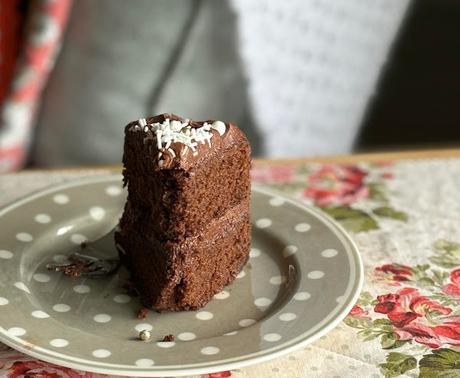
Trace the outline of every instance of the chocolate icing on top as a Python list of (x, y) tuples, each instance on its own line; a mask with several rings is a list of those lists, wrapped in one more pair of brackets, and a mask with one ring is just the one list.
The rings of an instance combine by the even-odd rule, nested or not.
[(148, 152), (149, 157), (153, 160), (155, 169), (166, 169), (179, 168), (186, 169), (199, 161), (204, 156), (219, 150), (225, 145), (231, 144), (233, 140), (241, 131), (231, 123), (227, 124), (220, 121), (209, 120), (205, 121), (195, 121), (186, 119), (173, 114), (166, 113), (154, 117), (150, 117), (132, 122), (126, 126), (125, 132), (138, 134)]

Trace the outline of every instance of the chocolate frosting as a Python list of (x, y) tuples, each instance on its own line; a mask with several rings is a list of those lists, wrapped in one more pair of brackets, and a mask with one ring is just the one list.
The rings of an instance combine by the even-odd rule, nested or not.
[[(160, 160), (159, 155), (159, 151), (155, 134), (149, 130), (144, 132), (144, 127), (139, 125), (139, 121), (133, 121), (126, 126), (125, 133), (135, 133), (140, 142), (144, 145), (144, 149), (147, 156), (151, 158), (154, 169), (182, 169), (186, 170), (210, 154), (216, 154), (220, 150), (234, 143), (236, 138), (238, 140), (245, 138), (240, 129), (231, 123), (225, 123), (226, 129), (222, 136), (217, 130), (211, 129), (212, 136), (209, 143), (198, 143), (195, 155), (191, 149), (181, 142), (172, 143), (170, 147), (174, 152), (175, 157), (168, 153), (162, 153)], [(203, 127), (204, 123), (212, 124), (216, 120), (198, 121), (188, 120), (174, 114), (165, 113), (152, 117), (145, 118), (147, 124), (161, 123), (168, 119), (172, 121), (188, 122), (191, 127), (197, 129)]]

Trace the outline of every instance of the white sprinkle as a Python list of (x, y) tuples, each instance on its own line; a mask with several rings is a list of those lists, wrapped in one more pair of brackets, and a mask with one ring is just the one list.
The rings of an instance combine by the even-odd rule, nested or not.
[[(216, 129), (221, 136), (225, 132), (226, 126), (222, 121), (217, 121), (212, 125), (206, 122), (200, 127), (196, 127), (192, 128), (188, 123), (189, 121), (182, 122), (175, 120), (166, 119), (161, 123), (154, 123), (150, 129), (155, 132), (157, 149), (167, 151), (174, 158), (176, 157), (176, 153), (169, 150), (172, 143), (181, 143), (194, 152), (193, 156), (197, 156), (196, 147), (200, 144), (207, 144), (210, 148), (212, 144), (210, 139), (214, 136), (210, 129)], [(182, 156), (187, 153), (188, 149), (182, 151)], [(159, 154), (157, 159), (161, 160), (161, 155)], [(159, 164), (160, 167), (164, 164)]]
[(160, 167), (162, 167), (164, 164), (164, 160), (159, 160), (158, 165)]
[(188, 148), (186, 145), (181, 154), (183, 156), (187, 153), (188, 149)]
[(145, 126), (143, 130), (145, 131), (143, 132), (148, 132), (149, 131), (149, 127), (147, 126)]
[(176, 155), (173, 149), (169, 148), (168, 147), (168, 151), (173, 158), (177, 156)]
[(174, 120), (170, 122), (170, 126), (172, 130), (178, 132), (176, 131), (181, 131), (182, 127), (183, 129), (183, 125), (180, 121)]
[(142, 127), (147, 125), (146, 119), (144, 118), (142, 118), (138, 120), (139, 127), (140, 126)]
[(224, 122), (220, 121), (214, 121), (211, 127), (218, 132), (221, 137), (225, 132), (226, 130), (226, 126)]
[(161, 130), (157, 130), (156, 132), (157, 144), (157, 148), (160, 149), (162, 148), (161, 138), (162, 134), (162, 131)]

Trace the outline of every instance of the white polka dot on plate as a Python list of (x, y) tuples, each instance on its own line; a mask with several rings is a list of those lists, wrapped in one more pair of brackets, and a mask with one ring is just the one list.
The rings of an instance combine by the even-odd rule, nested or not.
[(205, 355), (213, 355), (219, 353), (220, 349), (214, 346), (208, 346), (201, 349), (200, 352)]
[(81, 284), (83, 285), (75, 285), (72, 290), (79, 294), (84, 294), (89, 293), (91, 289), (90, 288), (89, 286), (85, 285)]
[(94, 206), (89, 209), (90, 216), (95, 220), (98, 221), (102, 220), (105, 216), (106, 213), (104, 209), (103, 208), (98, 206)]
[(60, 303), (62, 304), (55, 304), (52, 308), (54, 311), (59, 312), (66, 312), (70, 311), (71, 307), (69, 305)]
[(31, 314), (34, 318), (41, 319), (49, 318), (51, 316), (45, 312), (40, 310), (36, 310), (31, 313)]
[(45, 283), (50, 281), (51, 279), (51, 277), (47, 274), (41, 273), (37, 273), (32, 276), (34, 280), (41, 283)]
[(180, 340), (185, 341), (190, 341), (195, 339), (196, 337), (196, 335), (194, 333), (190, 332), (184, 332), (179, 334), (178, 334), (177, 338)]
[(304, 301), (308, 300), (311, 296), (311, 294), (307, 292), (297, 292), (293, 297), (294, 300), (299, 301)]
[(37, 223), (46, 224), (51, 222), (51, 217), (47, 214), (41, 213), (43, 214), (37, 214), (34, 218), (34, 219)]
[(175, 342), (171, 341), (168, 342), (164, 341), (159, 341), (161, 342), (157, 342), (156, 345), (161, 348), (171, 348), (175, 346)]
[(3, 297), (0, 297), (0, 306), (7, 305), (9, 302), (9, 300)]
[(324, 277), (324, 272), (315, 270), (317, 271), (312, 271), (307, 274), (307, 277), (310, 279), (320, 279)]
[(230, 331), (232, 332), (225, 333), (224, 336), (230, 336), (235, 335), (239, 332), (237, 331)]
[(75, 244), (79, 245), (87, 241), (88, 240), (86, 236), (79, 234), (73, 234), (72, 236), (71, 234), (70, 240)]
[(98, 323), (105, 323), (110, 322), (112, 318), (111, 316), (107, 314), (101, 313), (102, 314), (98, 314), (93, 317), (93, 320)]
[(284, 258), (285, 256), (285, 258), (291, 255), (296, 253), (298, 251), (298, 247), (294, 245), (288, 245), (283, 249), (282, 254)]
[(20, 327), (12, 327), (7, 330), (7, 333), (12, 336), (16, 336), (17, 337), (22, 336), (26, 334), (26, 330)]
[(69, 342), (67, 340), (58, 338), (50, 341), (50, 345), (54, 347), (60, 348), (65, 347), (69, 345)]
[(112, 353), (108, 350), (104, 349), (97, 349), (92, 352), (92, 355), (97, 358), (106, 358), (110, 356), (111, 354)]
[(268, 298), (264, 297), (260, 297), (260, 298), (255, 299), (254, 304), (259, 307), (264, 307), (269, 306), (272, 302), (272, 300)]
[(139, 324), (138, 324), (134, 327), (136, 331), (140, 332), (144, 330), (150, 331), (154, 328), (153, 327), (151, 324), (145, 323), (141, 323)]
[(219, 293), (218, 293), (215, 295), (214, 296), (215, 299), (221, 300), (228, 299), (226, 298), (230, 297), (230, 293), (227, 291), (224, 290)]
[(326, 258), (330, 258), (335, 257), (338, 253), (338, 251), (334, 249), (326, 249), (321, 252), (321, 256)]
[(238, 279), (242, 278), (246, 276), (246, 273), (243, 269), (236, 277), (236, 279)]
[(18, 282), (14, 283), (14, 286), (20, 290), (24, 291), (25, 292), (30, 294), (30, 291), (26, 285), (22, 282)]
[(125, 294), (121, 294), (114, 296), (113, 300), (117, 303), (123, 303), (121, 304), (127, 303), (131, 301), (131, 297)]
[(61, 205), (66, 204), (70, 201), (70, 199), (68, 195), (60, 193), (53, 196), (53, 201), (56, 203)]
[(250, 258), (255, 258), (260, 256), (261, 255), (261, 251), (259, 249), (255, 248), (251, 248), (250, 252), (249, 254)]
[(270, 199), (269, 202), (270, 205), (276, 207), (283, 205), (285, 202), (286, 201), (282, 198), (278, 197), (274, 197)]
[(117, 196), (121, 194), (122, 193), (122, 189), (120, 186), (112, 185), (105, 188), (105, 190), (106, 194), (110, 196)]
[(310, 230), (311, 228), (311, 226), (307, 223), (299, 223), (294, 227), (295, 231), (300, 232), (306, 232)]
[(286, 278), (285, 276), (281, 276), (277, 275), (279, 276), (274, 276), (270, 278), (269, 282), (273, 285), (280, 285), (286, 282)]
[(154, 361), (150, 359), (144, 358), (146, 359), (139, 359), (135, 361), (135, 364), (139, 367), (149, 367), (153, 365), (154, 365)]
[(243, 319), (238, 322), (239, 326), (244, 327), (248, 327), (256, 323), (256, 320), (252, 319)]
[(3, 259), (11, 259), (13, 257), (13, 253), (7, 250), (0, 250), (0, 258)]
[(209, 320), (213, 318), (214, 316), (211, 312), (205, 311), (201, 311), (197, 313), (196, 312), (195, 316), (197, 319), (202, 320)]
[(296, 319), (297, 315), (293, 313), (284, 313), (279, 315), (279, 319), (286, 322), (291, 321), (295, 319)]
[(263, 229), (271, 226), (272, 222), (270, 219), (266, 218), (260, 218), (262, 219), (258, 219), (255, 223), (256, 227)]
[(280, 340), (281, 339), (281, 335), (276, 333), (269, 333), (265, 335), (264, 334), (263, 339), (266, 341), (271, 342), (275, 342)]
[(18, 241), (25, 242), (29, 242), (33, 240), (33, 236), (30, 234), (25, 232), (21, 232), (17, 234), (16, 233), (16, 238)]

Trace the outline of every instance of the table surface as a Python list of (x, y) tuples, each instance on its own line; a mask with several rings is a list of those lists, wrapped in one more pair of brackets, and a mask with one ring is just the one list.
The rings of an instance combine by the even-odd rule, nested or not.
[[(337, 328), (308, 347), (272, 361), (228, 372), (206, 375), (206, 377), (363, 377), (400, 376), (421, 377), (460, 376), (460, 242), (460, 149), (452, 149), (281, 160), (255, 160), (252, 172), (253, 181), (320, 208), (341, 223), (349, 232), (361, 251), (365, 268), (365, 283), (360, 299), (348, 316)], [(95, 168), (76, 168), (60, 170), (32, 170), (0, 176), (0, 206), (39, 189), (62, 182), (117, 171), (120, 166)], [(99, 374), (78, 372), (41, 362), (0, 345), (0, 377), (103, 377)]]

